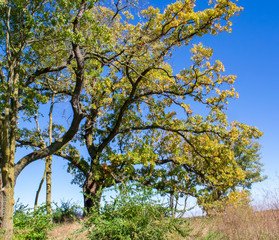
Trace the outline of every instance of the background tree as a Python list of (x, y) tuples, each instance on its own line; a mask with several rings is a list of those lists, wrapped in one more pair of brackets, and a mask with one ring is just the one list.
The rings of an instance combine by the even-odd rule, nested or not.
[(242, 169), (244, 176), (243, 178), (238, 180), (234, 179), (230, 179), (228, 184), (217, 184), (211, 181), (207, 183), (204, 189), (200, 190), (201, 194), (198, 200), (199, 205), (203, 208), (203, 210), (209, 214), (217, 213), (225, 210), (226, 205), (230, 204), (235, 205), (242, 203), (248, 204), (251, 186), (253, 183), (262, 181), (267, 177), (261, 175), (263, 165), (260, 161), (260, 145), (256, 142), (249, 140), (245, 139), (236, 142), (232, 147), (235, 156), (235, 160), (238, 166)]
[[(80, 96), (85, 82), (84, 71), (84, 60), (80, 46), (80, 22), (88, 5), (88, 1), (54, 1), (42, 0), (36, 1), (8, 0), (0, 2), (0, 42), (1, 46), (0, 67), (0, 108), (1, 112), (0, 121), (0, 141), (2, 157), (1, 168), (4, 204), (3, 211), (3, 228), (6, 232), (4, 239), (11, 239), (13, 224), (12, 220), (14, 202), (13, 198), (15, 181), (20, 172), (29, 164), (34, 161), (51, 155), (72, 139), (79, 127), (80, 123), (84, 116), (80, 103)], [(71, 101), (72, 111), (71, 123), (67, 131), (46, 148), (32, 152), (15, 162), (16, 140), (19, 126), (18, 117), (33, 115), (39, 103), (48, 103), (49, 97), (46, 93), (49, 88), (47, 87), (48, 79), (53, 79), (53, 73), (59, 73), (73, 85), (69, 93)], [(59, 85), (63, 81), (55, 83)], [(65, 70), (70, 69), (70, 73)], [(42, 94), (43, 90), (47, 91)]]
[[(46, 200), (47, 210), (50, 215), (51, 213), (51, 188), (52, 182), (51, 184), (52, 164), (52, 154), (45, 159), (45, 170), (42, 178), (39, 185), (38, 189), (36, 193), (34, 205), (34, 210), (37, 210), (39, 194), (40, 194), (41, 188), (46, 177)], [(54, 93), (51, 98), (49, 114), (48, 134), (48, 138), (49, 144), (51, 144), (53, 139), (52, 140), (53, 128), (53, 118), (54, 98)], [(44, 149), (47, 145), (41, 133), (37, 115), (36, 113), (35, 118), (35, 119), (37, 127), (37, 133), (39, 136), (41, 144), (41, 145)]]

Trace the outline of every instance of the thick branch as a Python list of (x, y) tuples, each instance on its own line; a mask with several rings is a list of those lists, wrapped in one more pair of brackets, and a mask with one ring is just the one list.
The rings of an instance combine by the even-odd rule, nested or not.
[(24, 83), (24, 87), (26, 87), (28, 86), (35, 81), (36, 77), (37, 77), (44, 74), (52, 72), (58, 72), (64, 69), (69, 65), (73, 58), (73, 55), (71, 54), (68, 59), (59, 66), (53, 67), (48, 67), (36, 70), (33, 74), (28, 77), (26, 82)]
[(157, 125), (154, 124), (154, 125), (138, 127), (133, 127), (122, 130), (117, 133), (122, 133), (131, 131), (136, 130), (144, 130), (157, 129), (161, 129), (161, 130), (173, 132), (179, 135), (183, 140), (189, 144), (197, 155), (201, 157), (208, 163), (209, 163), (210, 159), (207, 157), (201, 154), (196, 148), (184, 134), (180, 132), (189, 132), (198, 134), (207, 133), (215, 133), (214, 131), (206, 130), (197, 131), (188, 129), (177, 129), (163, 126)]
[[(76, 81), (75, 87), (72, 95), (71, 104), (73, 111), (73, 119), (69, 129), (62, 137), (58, 139), (49, 146), (45, 148), (31, 153), (24, 157), (16, 164), (15, 169), (15, 180), (22, 170), (28, 165), (34, 161), (40, 159), (44, 158), (51, 155), (55, 153), (72, 139), (78, 131), (79, 127), (81, 121), (85, 116), (81, 108), (80, 97), (84, 84), (85, 79), (84, 76), (84, 60), (80, 50), (79, 44), (75, 43), (72, 43), (73, 50), (76, 62), (77, 62), (77, 68), (75, 69)], [(84, 1), (82, 1), (81, 5), (73, 24), (73, 30), (76, 34), (79, 30), (79, 22), (86, 8), (87, 3)], [(62, 69), (66, 67), (65, 65)], [(72, 59), (72, 56), (69, 58)]]
[(120, 110), (114, 126), (110, 133), (102, 142), (99, 146), (98, 148), (98, 152), (101, 152), (107, 145), (117, 134), (122, 121), (124, 115), (129, 106), (133, 101), (133, 98), (136, 92), (137, 88), (137, 87), (140, 82), (144, 77), (151, 69), (152, 68), (147, 68), (138, 78), (133, 87), (129, 96), (126, 100), (122, 106)]
[[(156, 124), (151, 124), (153, 125), (142, 126), (136, 127), (132, 127), (120, 130), (118, 133), (126, 133), (131, 131), (146, 130), (158, 129), (166, 131), (175, 132), (183, 132), (199, 134), (208, 133), (216, 133), (212, 130), (197, 130), (182, 128), (177, 128), (164, 126)], [(216, 134), (218, 135), (217, 132)]]
[(86, 161), (81, 162), (80, 159), (75, 158), (70, 156), (66, 154), (61, 152), (57, 152), (56, 154), (55, 152), (55, 155), (63, 158), (67, 160), (77, 167), (80, 171), (82, 171), (85, 176), (88, 177), (89, 175), (88, 171), (86, 170), (90, 167), (89, 166)]
[(89, 116), (87, 116), (85, 126), (85, 134), (86, 146), (89, 154), (91, 158), (91, 159), (95, 159), (97, 152), (97, 150), (93, 142), (92, 138), (93, 133), (93, 129), (95, 122), (95, 118), (97, 117), (98, 111), (97, 109), (92, 109), (91, 107)]
[(28, 141), (17, 139), (16, 141), (20, 144), (17, 144), (17, 147), (28, 146), (36, 147), (41, 148), (45, 146), (45, 144), (41, 142)]

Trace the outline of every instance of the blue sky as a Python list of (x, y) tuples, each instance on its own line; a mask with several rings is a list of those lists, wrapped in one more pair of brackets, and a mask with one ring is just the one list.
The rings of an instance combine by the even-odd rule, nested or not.
[[(278, 11), (279, 5), (279, 1), (275, 0), (240, 0), (239, 5), (243, 6), (244, 10), (239, 17), (232, 18), (233, 26), (232, 34), (224, 33), (217, 36), (210, 36), (199, 39), (203, 44), (214, 49), (214, 53), (213, 58), (221, 60), (225, 66), (227, 74), (233, 74), (238, 76), (235, 85), (236, 90), (239, 92), (239, 99), (230, 101), (229, 107), (227, 113), (230, 121), (236, 120), (252, 126), (256, 126), (265, 134), (260, 140), (262, 147), (262, 162), (268, 179), (264, 182), (256, 185), (252, 188), (253, 198), (259, 199), (262, 189), (273, 191), (279, 183), (279, 96), (278, 92), (279, 88), (279, 16)], [(78, 186), (70, 184), (72, 177), (66, 173), (66, 163), (63, 159), (54, 158), (53, 171), (53, 201), (68, 200), (82, 204), (82, 199), (81, 190)], [(15, 193), (15, 199), (20, 198), (21, 202), (33, 206), (36, 189), (43, 174), (44, 161), (37, 161), (26, 168), (18, 178)], [(179, 49), (174, 54), (174, 58), (172, 62), (175, 70), (184, 69), (189, 61), (190, 55), (188, 49)], [(150, 0), (151, 5), (161, 6), (175, 1), (160, 1)], [(44, 187), (40, 198), (40, 202), (44, 201), (45, 195)], [(197, 0), (196, 3), (205, 6), (206, 0)]]

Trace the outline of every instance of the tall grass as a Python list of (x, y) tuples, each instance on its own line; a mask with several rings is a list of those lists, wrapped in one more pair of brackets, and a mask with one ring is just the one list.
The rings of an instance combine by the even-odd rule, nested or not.
[[(175, 240), (253, 240), (275, 240), (279, 239), (279, 210), (272, 210), (258, 211), (248, 206), (237, 207), (227, 207), (225, 213), (212, 216), (193, 217), (181, 222), (181, 228), (185, 224), (185, 228), (192, 229), (189, 236), (183, 238), (180, 234), (174, 233), (168, 233), (167, 238)], [(50, 235), (50, 239), (78, 239), (83, 240), (87, 239), (85, 232), (81, 233), (73, 234), (74, 231), (81, 227), (77, 222), (75, 223), (68, 223), (54, 227), (54, 229)], [(90, 230), (94, 232), (94, 227)], [(70, 238), (66, 238), (68, 233)], [(60, 235), (64, 233), (64, 237)]]
[(279, 211), (275, 209), (260, 211), (258, 211), (249, 206), (237, 206), (239, 207), (227, 206), (224, 213), (213, 216), (207, 216), (201, 217), (191, 218), (191, 225), (193, 229), (192, 236), (188, 239), (195, 240), (193, 239), (200, 240), (275, 240), (279, 239)]
[(228, 239), (241, 240), (264, 240), (279, 239), (279, 210), (274, 210), (256, 211), (251, 208), (252, 207), (246, 206), (240, 207), (228, 207), (223, 215), (216, 216), (213, 222), (215, 226), (216, 230), (224, 234)]
[[(279, 201), (274, 192), (266, 194), (261, 207), (253, 208), (248, 204), (234, 206), (230, 205), (226, 206), (224, 212), (211, 216), (194, 217), (176, 220), (169, 217), (166, 210), (152, 200), (148, 192), (146, 192), (146, 196), (141, 192), (130, 195), (126, 193), (122, 194), (113, 202), (108, 204), (97, 213), (93, 214), (85, 219), (72, 218), (77, 208), (69, 202), (64, 203), (56, 209), (52, 218), (52, 223), (50, 223), (51, 219), (42, 206), (37, 212), (27, 211), (23, 208), (18, 210), (15, 215), (15, 239), (54, 239), (58, 240), (69, 239), (77, 239), (81, 240), (92, 239), (123, 239), (140, 239), (134, 236), (147, 235), (142, 239), (146, 239), (201, 240), (279, 240)], [(178, 229), (182, 229), (186, 230), (184, 237)], [(57, 223), (51, 232), (49, 231), (53, 223)], [(54, 221), (58, 217), (65, 220)]]

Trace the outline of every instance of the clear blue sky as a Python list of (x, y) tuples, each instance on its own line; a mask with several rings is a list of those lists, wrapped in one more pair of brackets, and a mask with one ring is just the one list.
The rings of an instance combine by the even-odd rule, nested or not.
[[(233, 29), (231, 34), (225, 33), (212, 37), (211, 36), (199, 39), (205, 45), (214, 49), (214, 53), (213, 58), (221, 60), (225, 66), (227, 74), (233, 74), (238, 76), (235, 86), (240, 95), (239, 99), (230, 102), (228, 112), (229, 120), (236, 120), (253, 126), (257, 126), (264, 134), (260, 141), (262, 148), (262, 161), (264, 165), (265, 173), (270, 178), (261, 184), (257, 184), (252, 188), (253, 198), (257, 199), (263, 188), (268, 189), (271, 191), (275, 189), (279, 182), (279, 96), (278, 92), (279, 88), (279, 14), (278, 15), (279, 4), (279, 0), (240, 0), (239, 5), (243, 6), (244, 10), (240, 16), (232, 19), (233, 25)], [(81, 190), (78, 186), (70, 184), (72, 177), (66, 173), (66, 163), (63, 159), (54, 158), (53, 171), (53, 201), (59, 202), (62, 199), (66, 200), (71, 199), (75, 202), (82, 204), (82, 199)], [(17, 183), (15, 191), (15, 198), (26, 204), (33, 205), (36, 190), (43, 173), (44, 161), (37, 161), (26, 168), (19, 177)], [(190, 56), (188, 49), (182, 49), (175, 52), (172, 64), (176, 70), (185, 68)], [(161, 6), (175, 1), (150, 0), (151, 5)], [(39, 201), (44, 201), (45, 195), (44, 187)], [(197, 4), (201, 3), (204, 7), (206, 0), (197, 0)]]

